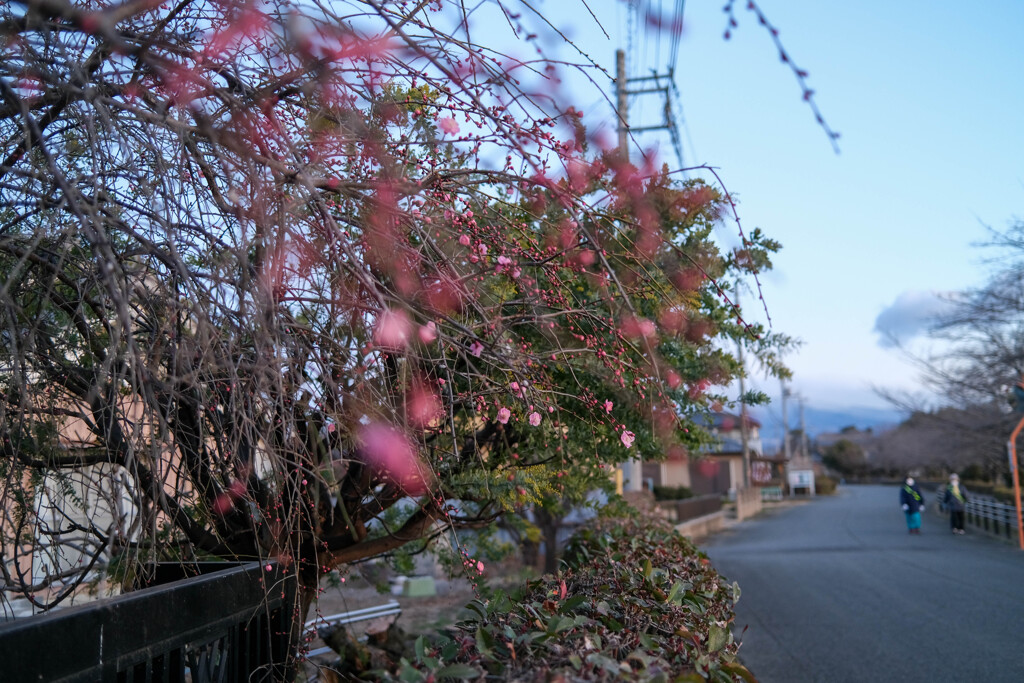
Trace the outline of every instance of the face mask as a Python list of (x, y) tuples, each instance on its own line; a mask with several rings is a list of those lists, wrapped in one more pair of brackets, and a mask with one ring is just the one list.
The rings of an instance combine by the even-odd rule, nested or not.
[(914, 483), (914, 479), (912, 478), (907, 478), (906, 480), (906, 484), (912, 486)]

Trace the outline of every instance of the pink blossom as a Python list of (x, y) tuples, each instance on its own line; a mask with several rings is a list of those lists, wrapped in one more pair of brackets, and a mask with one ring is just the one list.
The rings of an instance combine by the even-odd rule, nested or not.
[(529, 414), (529, 423), (533, 426), (537, 426), (541, 423), (542, 417), (540, 413), (535, 411)]
[(212, 508), (215, 513), (221, 515), (226, 515), (234, 506), (234, 502), (231, 496), (225, 492), (216, 497), (213, 503)]
[(429, 344), (435, 340), (438, 336), (436, 324), (432, 321), (429, 322), (419, 327), (418, 332), (420, 340), (425, 344)]
[(458, 133), (460, 129), (458, 124), (453, 117), (440, 118), (437, 125), (441, 131), (448, 134), (454, 135)]
[(468, 234), (461, 234), (459, 238), (459, 243), (463, 246), (470, 246), (471, 240)]
[(502, 266), (506, 266), (512, 263), (511, 259), (503, 255), (497, 257), (497, 263)]
[(510, 388), (515, 394), (519, 395), (521, 394), (521, 390), (519, 385), (518, 382), (514, 381), (510, 383)]
[(485, 568), (483, 562), (478, 560), (476, 566), (476, 568), (479, 573), (483, 573)]
[(440, 399), (431, 391), (421, 386), (413, 387), (407, 400), (407, 412), (410, 423), (417, 427), (423, 427), (428, 425), (441, 415)]
[(604, 408), (606, 412), (607, 413), (611, 413), (612, 409), (613, 409), (613, 405), (612, 401), (608, 400), (607, 399), (604, 403)]
[(478, 341), (474, 341), (470, 346), (470, 353), (476, 357), (480, 357), (484, 349), (483, 345)]
[(382, 423), (370, 423), (361, 427), (357, 436), (367, 463), (381, 476), (388, 479), (398, 485), (409, 495), (418, 495), (426, 492), (426, 485), (423, 474), (423, 467), (416, 454), (413, 446), (406, 436), (392, 427)]
[(632, 338), (643, 338), (651, 336), (656, 332), (656, 325), (651, 320), (644, 318), (640, 319), (629, 317), (621, 324), (621, 331), (623, 335)]
[(521, 270), (517, 267), (518, 268), (514, 268), (510, 273), (511, 278), (517, 278), (521, 275)]
[(482, 243), (480, 244), (479, 244), (477, 248), (481, 255), (486, 255), (488, 252), (488, 247), (486, 244)]
[(507, 424), (511, 416), (511, 413), (509, 409), (505, 407), (503, 407), (498, 410), (497, 417), (498, 422), (502, 424)]
[(635, 434), (630, 431), (626, 430), (621, 434), (620, 438), (623, 444), (626, 448), (630, 448), (635, 440)]
[(412, 324), (407, 312), (400, 310), (385, 310), (378, 317), (376, 326), (374, 330), (374, 340), (378, 346), (388, 349), (401, 350), (408, 346), (412, 331)]

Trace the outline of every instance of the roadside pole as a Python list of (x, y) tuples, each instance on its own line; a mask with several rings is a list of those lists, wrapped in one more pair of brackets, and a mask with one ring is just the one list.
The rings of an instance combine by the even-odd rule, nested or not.
[(1020, 550), (1024, 550), (1024, 527), (1022, 527), (1022, 518), (1020, 484), (1019, 469), (1017, 460), (1016, 445), (1016, 441), (1019, 434), (1024, 426), (1024, 417), (1022, 417), (1014, 429), (1007, 444), (1010, 470), (1013, 478), (1014, 492), (1016, 511), (1018, 534), (1018, 542)]

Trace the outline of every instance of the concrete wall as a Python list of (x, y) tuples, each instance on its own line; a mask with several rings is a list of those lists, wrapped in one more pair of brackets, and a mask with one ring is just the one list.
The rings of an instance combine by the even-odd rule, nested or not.
[(736, 500), (736, 515), (738, 522), (756, 515), (761, 512), (763, 506), (761, 496), (761, 491), (759, 487), (751, 487), (746, 489), (737, 491)]
[(701, 539), (723, 529), (725, 525), (726, 511), (719, 511), (696, 518), (679, 524), (675, 526), (676, 531), (680, 534), (693, 540)]

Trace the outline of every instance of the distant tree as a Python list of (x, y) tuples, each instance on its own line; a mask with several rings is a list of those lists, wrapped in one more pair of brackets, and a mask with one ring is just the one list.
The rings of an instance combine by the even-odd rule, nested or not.
[(916, 412), (897, 426), (878, 435), (872, 443), (876, 456), (872, 462), (875, 466), (896, 475), (919, 469), (940, 477), (972, 467), (984, 472), (984, 479), (994, 480), (1006, 473), (1005, 433), (1005, 415), (997, 405), (971, 406), (964, 408), (947, 408)]
[(1018, 221), (1002, 232), (992, 231), (992, 239), (985, 246), (999, 252), (992, 262), (995, 268), (987, 283), (979, 287), (949, 296), (949, 310), (936, 320), (931, 335), (943, 343), (934, 354), (924, 360), (924, 377), (931, 387), (955, 406), (996, 403), (1009, 407), (1010, 388), (1024, 377), (1024, 223)]
[(844, 475), (857, 475), (864, 474), (867, 469), (867, 464), (864, 451), (860, 445), (847, 439), (841, 439), (834, 444), (826, 448), (822, 454), (822, 462), (828, 467)]
[(994, 478), (1007, 472), (1005, 441), (1021, 415), (1012, 412), (1011, 389), (1024, 375), (1024, 222), (1016, 221), (1003, 231), (991, 230), (991, 238), (984, 246), (996, 254), (991, 260), (993, 269), (988, 281), (978, 287), (948, 295), (946, 312), (934, 320), (929, 336), (941, 343), (932, 346), (929, 355), (911, 355), (921, 368), (922, 381), (941, 401), (939, 405), (927, 408), (912, 400), (890, 395), (894, 403), (915, 411), (911, 418), (881, 440), (887, 458), (950, 471), (974, 464)]

